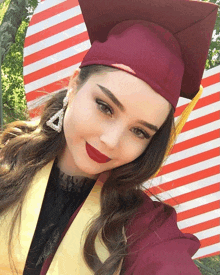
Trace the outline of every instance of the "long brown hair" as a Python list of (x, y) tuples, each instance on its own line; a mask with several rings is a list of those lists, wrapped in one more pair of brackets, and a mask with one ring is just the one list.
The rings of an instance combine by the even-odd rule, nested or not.
[[(169, 141), (172, 127), (174, 125), (173, 108), (161, 127), (153, 137), (145, 151), (136, 159), (132, 162), (111, 170), (111, 174), (103, 186), (101, 193), (101, 213), (99, 217), (94, 220), (88, 228), (88, 232), (84, 246), (84, 257), (86, 262), (93, 271), (95, 275), (109, 275), (114, 273), (117, 269), (121, 260), (127, 253), (127, 245), (124, 240), (123, 233), (123, 228), (135, 214), (143, 202), (143, 183), (147, 181), (160, 167), (163, 161)], [(60, 134), (48, 127), (46, 123), (56, 112), (62, 108), (62, 102), (68, 90), (63, 90), (52, 97), (47, 103), (38, 124), (30, 121), (19, 121), (9, 124), (0, 137), (0, 215), (12, 208), (16, 209), (12, 222), (10, 230), (8, 248), (9, 246), (9, 257), (11, 260), (11, 243), (16, 219), (21, 218), (21, 211), (23, 202), (31, 182), (35, 174), (48, 163), (61, 153), (65, 145), (65, 139), (63, 129)], [(79, 90), (86, 82), (91, 75), (111, 71), (118, 70), (113, 68), (100, 65), (92, 65), (81, 69), (77, 79), (77, 85), (76, 90)], [(101, 232), (102, 238), (110, 253), (110, 257), (102, 264), (95, 250), (95, 239), (99, 232)], [(164, 204), (164, 212), (167, 208)]]

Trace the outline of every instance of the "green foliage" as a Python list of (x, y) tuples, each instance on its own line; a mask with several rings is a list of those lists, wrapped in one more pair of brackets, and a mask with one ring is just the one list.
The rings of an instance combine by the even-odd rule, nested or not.
[(31, 12), (32, 14), (35, 8), (36, 8), (38, 4), (38, 0), (26, 0), (26, 7), (31, 9), (33, 11)]
[(18, 30), (16, 35), (15, 42), (11, 47), (8, 53), (5, 58), (4, 62), (2, 65), (2, 79), (3, 101), (3, 108), (4, 114), (3, 118), (4, 124), (6, 124), (12, 121), (22, 119), (27, 119), (27, 108), (24, 89), (23, 78), (23, 45), (27, 28), (28, 26), (28, 22), (23, 21)]
[(216, 37), (213, 39), (212, 40), (209, 50), (208, 57), (206, 63), (205, 69), (209, 69), (214, 67), (220, 65), (220, 34), (219, 36), (220, 30), (220, 0), (201, 0), (204, 2), (211, 2), (219, 5), (218, 14), (218, 16), (215, 25), (215, 33)]
[(6, 0), (0, 4), (0, 23), (1, 23), (6, 12), (8, 8), (9, 4), (11, 0)]
[(10, 2), (7, 12), (6, 12), (1, 24), (0, 30), (1, 42), (1, 61), (2, 63), (5, 57), (5, 56), (10, 48), (11, 44), (15, 42), (15, 37), (18, 29), (23, 19), (26, 15), (25, 2), (25, 0), (14, 0)]
[[(12, 121), (17, 120), (23, 120), (28, 118), (27, 108), (25, 94), (23, 80), (23, 49), (24, 41), (26, 33), (30, 18), (32, 14), (38, 3), (38, 0), (23, 1), (25, 0), (17, 0), (12, 3), (10, 0), (6, 0), (6, 1), (0, 4), (0, 19), (2, 23), (1, 28), (1, 48), (3, 64), (2, 64), (1, 68), (3, 99), (3, 123), (4, 125)], [(21, 3), (26, 4), (26, 8), (22, 8)], [(18, 20), (23, 20), (18, 23)]]
[(194, 260), (194, 262), (197, 266), (202, 274), (205, 275), (215, 275), (220, 274), (220, 255), (215, 256), (206, 258), (205, 258)]

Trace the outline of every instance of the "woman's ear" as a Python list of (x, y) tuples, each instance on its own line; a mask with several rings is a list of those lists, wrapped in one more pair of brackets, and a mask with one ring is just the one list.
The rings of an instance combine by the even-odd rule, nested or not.
[(68, 84), (68, 89), (73, 89), (71, 88), (75, 89), (77, 84), (77, 78), (79, 74), (80, 70), (80, 68), (78, 68), (74, 71), (73, 75), (70, 77), (69, 86)]
[(69, 99), (69, 104), (71, 103), (74, 96), (75, 92), (77, 88), (77, 80), (80, 70), (79, 68), (75, 70), (73, 74), (70, 78), (70, 81), (69, 82), (67, 95)]

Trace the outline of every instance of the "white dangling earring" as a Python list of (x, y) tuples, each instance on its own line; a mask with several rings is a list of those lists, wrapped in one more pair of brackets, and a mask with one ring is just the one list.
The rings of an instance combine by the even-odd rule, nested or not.
[[(60, 110), (51, 117), (46, 123), (46, 125), (50, 127), (54, 130), (60, 133), (62, 129), (64, 113), (64, 111), (68, 103), (68, 95), (66, 95), (66, 96), (63, 100), (63, 106), (61, 110)], [(58, 125), (54, 124), (54, 120), (55, 122), (58, 118)]]

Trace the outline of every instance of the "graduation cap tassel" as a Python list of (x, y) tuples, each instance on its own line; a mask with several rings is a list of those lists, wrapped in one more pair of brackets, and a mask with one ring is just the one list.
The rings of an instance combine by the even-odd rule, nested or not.
[[(203, 87), (204, 86), (200, 85), (200, 88), (198, 92), (195, 96), (187, 106), (177, 120), (175, 124), (175, 133), (176, 137), (178, 136), (185, 124), (190, 114), (194, 108), (200, 98), (203, 91)], [(176, 141), (174, 140), (171, 142), (173, 143)]]
[[(166, 154), (165, 153), (164, 162), (165, 162), (173, 147), (179, 134), (180, 134), (189, 116), (192, 111), (200, 98), (203, 91), (203, 87), (201, 84), (198, 92), (188, 105), (186, 107), (182, 113), (178, 118), (176, 121), (171, 133), (171, 137), (169, 143)], [(156, 175), (160, 172), (161, 168), (152, 176), (152, 178), (157, 176)]]

